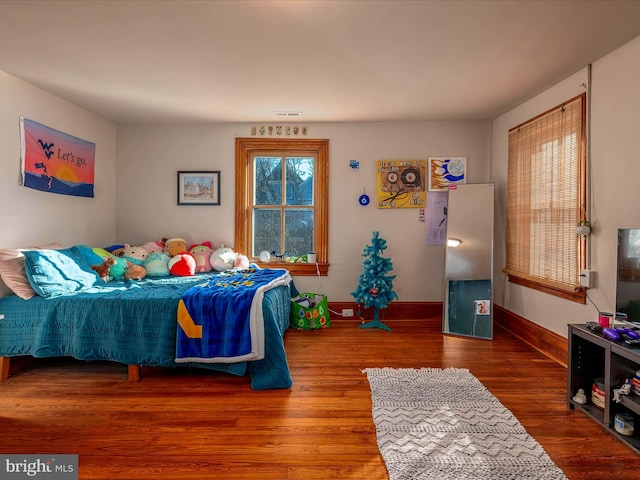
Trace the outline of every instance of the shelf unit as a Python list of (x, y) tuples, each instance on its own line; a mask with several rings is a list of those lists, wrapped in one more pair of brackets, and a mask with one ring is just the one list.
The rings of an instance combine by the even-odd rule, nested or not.
[[(622, 342), (613, 342), (590, 330), (583, 324), (570, 324), (568, 335), (568, 350), (569, 358), (567, 400), (569, 408), (580, 410), (600, 424), (618, 439), (640, 454), (640, 397), (634, 393), (622, 395), (620, 403), (613, 401), (613, 390), (623, 384), (625, 379), (633, 377), (636, 371), (640, 369), (640, 348), (630, 348)], [(622, 435), (613, 428), (616, 414), (625, 412), (633, 416), (635, 428), (633, 436)], [(596, 378), (603, 378), (606, 393), (604, 409), (596, 407), (591, 400), (592, 386)], [(574, 401), (573, 397), (581, 387), (587, 396), (587, 404), (581, 404)]]

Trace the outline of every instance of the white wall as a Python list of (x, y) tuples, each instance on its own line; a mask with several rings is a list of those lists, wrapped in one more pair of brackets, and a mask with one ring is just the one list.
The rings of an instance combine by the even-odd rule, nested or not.
[[(56, 241), (68, 246), (78, 243), (99, 244), (114, 242), (115, 236), (115, 177), (116, 129), (114, 124), (102, 118), (0, 71), (0, 174), (0, 248), (12, 248)], [(47, 193), (20, 186), (20, 128), (19, 120), (20, 116), (39, 122), (96, 144), (96, 151), (94, 199)], [(3, 285), (0, 293), (5, 292)]]
[[(100, 243), (113, 240), (115, 235), (115, 171), (116, 131), (115, 124), (0, 71), (0, 174), (0, 215), (1, 219), (0, 248), (12, 247), (57, 241), (66, 246), (75, 243)], [(20, 133), (19, 120), (20, 116), (33, 120), (96, 144), (94, 199), (47, 193), (20, 186)]]
[[(590, 268), (597, 271), (597, 287), (588, 290), (588, 295), (601, 311), (615, 311), (617, 229), (621, 227), (640, 227), (640, 162), (638, 158), (638, 133), (640, 129), (640, 97), (637, 86), (640, 78), (640, 37), (592, 64), (591, 95), (591, 152), (589, 182), (589, 219), (595, 227), (589, 241), (589, 254)], [(588, 81), (587, 67), (493, 121), (491, 178), (497, 183), (498, 195), (496, 214), (495, 273), (495, 302), (513, 312), (556, 333), (567, 336), (567, 323), (580, 323), (597, 319), (597, 311), (593, 304), (582, 305), (509, 283), (501, 270), (504, 266), (505, 250), (506, 186), (508, 155), (508, 129), (583, 92)]]
[[(209, 240), (216, 244), (233, 244), (234, 225), (234, 137), (249, 136), (249, 124), (218, 124), (165, 126), (143, 125), (119, 125), (117, 131), (112, 123), (8, 75), (0, 72), (0, 185), (0, 248), (54, 241), (100, 245), (127, 242), (134, 244), (163, 237), (184, 236), (188, 242)], [(334, 123), (308, 125), (310, 138), (330, 138), (330, 275), (319, 279), (299, 276), (296, 280), (301, 289), (327, 292), (331, 301), (349, 301), (361, 270), (361, 252), (374, 230), (379, 230), (390, 246), (385, 253), (392, 259), (397, 277), (394, 286), (401, 301), (442, 301), (444, 248), (425, 244), (425, 224), (418, 221), (418, 209), (386, 210), (358, 206), (357, 199), (364, 189), (373, 196), (375, 189), (375, 161), (381, 159), (411, 159), (445, 155), (468, 156), (468, 178), (471, 183), (494, 181), (497, 189), (495, 258), (495, 301), (507, 309), (566, 337), (566, 324), (595, 319), (595, 309), (591, 304), (581, 305), (509, 283), (501, 272), (504, 262), (504, 235), (508, 129), (584, 91), (587, 75), (586, 68), (498, 118), (490, 122)], [(598, 272), (597, 286), (588, 293), (601, 310), (615, 310), (615, 282), (616, 230), (620, 227), (640, 227), (640, 164), (637, 160), (637, 140), (640, 129), (640, 98), (636, 87), (640, 74), (640, 37), (593, 64), (592, 75), (590, 194), (590, 219), (595, 227), (589, 246), (590, 267)], [(20, 115), (96, 143), (96, 196), (92, 199), (49, 194), (19, 187), (19, 120)], [(221, 207), (176, 206), (176, 170), (222, 170)], [(361, 162), (359, 171), (347, 167), (351, 158)]]
[[(443, 301), (444, 246), (426, 246), (426, 224), (419, 221), (419, 209), (379, 210), (373, 203), (366, 207), (359, 206), (357, 200), (364, 190), (374, 199), (376, 186), (376, 161), (388, 159), (425, 159), (429, 156), (467, 156), (469, 184), (489, 181), (490, 122), (396, 122), (391, 123), (335, 123), (309, 124), (309, 138), (326, 138), (330, 140), (329, 245), (330, 269), (328, 277), (296, 277), (296, 284), (302, 291), (320, 291), (326, 293), (331, 301), (354, 301), (350, 294), (356, 288), (363, 260), (360, 254), (376, 229), (389, 244), (385, 254), (393, 261), (394, 287), (401, 301)], [(250, 124), (209, 124), (168, 126), (146, 125), (124, 125), (118, 127), (117, 220), (117, 241), (138, 244), (164, 237), (179, 236), (190, 242), (211, 241), (216, 247), (221, 243), (234, 246), (235, 137), (250, 137)], [(176, 196), (177, 170), (221, 170), (221, 206), (178, 206)], [(351, 169), (348, 162), (353, 159), (361, 162), (358, 170)]]

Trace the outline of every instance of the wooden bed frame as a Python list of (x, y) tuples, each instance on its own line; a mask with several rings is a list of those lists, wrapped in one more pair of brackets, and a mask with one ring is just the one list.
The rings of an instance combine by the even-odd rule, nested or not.
[[(10, 374), (11, 357), (6, 357), (2, 356), (0, 359), (0, 382), (4, 382), (9, 378)], [(128, 382), (136, 382), (140, 381), (142, 375), (141, 374), (142, 369), (140, 365), (128, 365)]]

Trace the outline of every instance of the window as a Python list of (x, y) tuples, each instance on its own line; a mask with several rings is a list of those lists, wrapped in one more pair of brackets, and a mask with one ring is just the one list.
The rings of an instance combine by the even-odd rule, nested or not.
[(272, 139), (237, 138), (236, 143), (236, 207), (235, 250), (244, 253), (254, 262), (259, 263), (261, 250), (294, 257), (316, 251), (318, 264), (289, 263), (276, 265), (289, 269), (292, 274), (303, 275), (326, 275), (328, 271), (328, 140), (306, 139), (294, 139), (288, 140)]
[(583, 94), (510, 130), (509, 135), (507, 210), (506, 271), (510, 281), (581, 303), (585, 303), (585, 293), (579, 284), (579, 272), (586, 264), (586, 239), (576, 235), (576, 228), (579, 222), (585, 220), (586, 187), (585, 160), (585, 95)]

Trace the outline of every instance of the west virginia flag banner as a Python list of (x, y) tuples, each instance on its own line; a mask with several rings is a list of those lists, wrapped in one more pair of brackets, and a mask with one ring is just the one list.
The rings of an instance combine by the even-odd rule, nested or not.
[(78, 138), (28, 119), (20, 118), (21, 137), (22, 185), (37, 190), (61, 194), (86, 197), (94, 197), (94, 180), (95, 144)]

